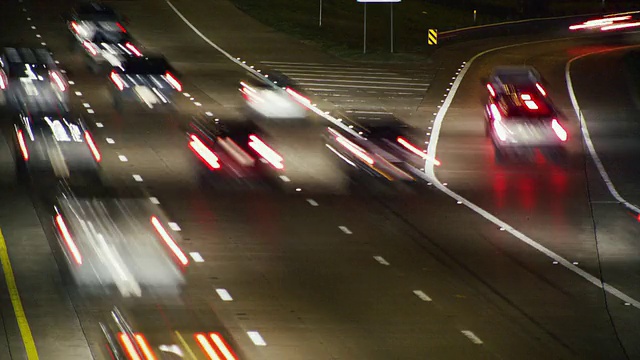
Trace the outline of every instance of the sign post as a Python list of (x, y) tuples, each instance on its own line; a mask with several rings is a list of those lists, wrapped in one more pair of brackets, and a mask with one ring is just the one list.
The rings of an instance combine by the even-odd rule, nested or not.
[(363, 30), (364, 34), (363, 35), (363, 53), (366, 54), (367, 22), (367, 3), (390, 3), (391, 5), (390, 16), (391, 14), (390, 29), (391, 45), (390, 52), (393, 53), (394, 51), (394, 46), (393, 23), (393, 3), (398, 3), (402, 0), (357, 0), (357, 2), (364, 3), (364, 19), (363, 24), (364, 22)]

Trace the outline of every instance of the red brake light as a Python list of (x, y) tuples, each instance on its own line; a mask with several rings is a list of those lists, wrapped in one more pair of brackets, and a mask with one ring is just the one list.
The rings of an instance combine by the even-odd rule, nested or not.
[(191, 140), (189, 143), (189, 146), (196, 155), (212, 170), (221, 168), (218, 157), (195, 135), (191, 134), (190, 136)]
[(29, 160), (29, 155), (28, 150), (24, 136), (23, 132), (20, 128), (20, 130), (17, 130), (17, 138), (19, 145), (23, 158), (25, 161)]
[(117, 21), (116, 25), (123, 33), (127, 33), (127, 30), (118, 22)]
[(553, 119), (552, 124), (552, 128), (558, 137), (562, 142), (565, 142), (568, 138), (568, 134), (566, 130), (561, 126), (557, 119)]
[(0, 90), (6, 90), (6, 89), (8, 85), (8, 80), (4, 71), (0, 70)]
[(220, 358), (218, 354), (210, 343), (204, 333), (198, 333), (193, 336), (194, 337), (198, 343), (202, 350), (208, 357), (211, 360), (219, 360)]
[(329, 127), (329, 131), (335, 137), (336, 141), (352, 153), (365, 162), (370, 165), (374, 165), (374, 159), (368, 155), (366, 151), (357, 145), (353, 143), (344, 137), (334, 130)]
[(614, 24), (602, 27), (600, 31), (606, 31), (622, 29), (627, 28), (636, 27), (640, 26), (640, 22), (631, 22), (633, 23), (628, 23)]
[(209, 334), (210, 337), (213, 342), (217, 347), (220, 352), (224, 357), (225, 360), (236, 360), (237, 358), (227, 343), (222, 337), (219, 333), (214, 332)]
[(166, 80), (170, 83), (173, 88), (180, 92), (183, 90), (181, 83), (175, 78), (173, 74), (167, 71), (165, 75)]
[(426, 160), (433, 161), (436, 166), (440, 166), (441, 164), (439, 160), (429, 157), (426, 153), (422, 151), (402, 137), (398, 137), (397, 139), (398, 143), (399, 143), (407, 149), (418, 156)]
[(194, 338), (198, 343), (202, 351), (207, 355), (208, 359), (213, 360), (235, 360), (238, 358), (231, 349), (230, 347), (218, 332), (209, 333), (209, 338), (203, 333), (198, 333), (194, 334)]
[(143, 56), (143, 54), (138, 50), (136, 46), (135, 46), (129, 42), (128, 41), (125, 45), (125, 47), (129, 50), (135, 55), (139, 57)]
[(118, 88), (121, 92), (123, 90), (125, 86), (123, 81), (119, 75), (114, 71), (113, 70), (110, 74), (110, 78), (112, 81)]
[(174, 240), (168, 233), (156, 216), (151, 216), (151, 223), (155, 229), (162, 239), (178, 259), (183, 266), (189, 265), (189, 260), (187, 257)]
[(284, 169), (283, 163), (284, 159), (259, 138), (256, 135), (253, 134), (249, 135), (250, 142), (247, 144), (258, 153), (276, 169)]
[(67, 87), (67, 85), (65, 81), (61, 75), (56, 71), (50, 71), (50, 76), (51, 78), (61, 91), (66, 91)]
[(491, 97), (495, 97), (496, 95), (495, 91), (492, 85), (488, 83), (487, 85), (486, 83), (486, 87), (489, 92), (491, 96)]
[(538, 83), (535, 84), (536, 87), (542, 95), (546, 97), (547, 95), (547, 94), (543, 87)]
[(127, 357), (132, 360), (141, 360), (143, 359), (139, 356), (138, 352), (129, 335), (121, 332), (118, 337), (119, 340), (128, 356)]
[(101, 161), (101, 155), (92, 137), (88, 131), (85, 131), (85, 139), (96, 161), (99, 162)]
[(82, 265), (82, 257), (61, 215), (57, 214), (55, 218), (55, 221), (58, 229), (73, 258), (78, 265)]
[(72, 21), (70, 25), (71, 25), (72, 30), (76, 33), (79, 33), (80, 32), (79, 25), (76, 23), (78, 22)]
[(91, 55), (95, 56), (99, 53), (98, 52), (95, 45), (91, 42), (87, 40), (85, 40), (83, 41), (83, 45), (91, 54)]

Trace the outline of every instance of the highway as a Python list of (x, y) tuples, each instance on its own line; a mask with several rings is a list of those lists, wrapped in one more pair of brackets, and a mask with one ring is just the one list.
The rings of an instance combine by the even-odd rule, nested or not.
[[(53, 237), (48, 199), (34, 186), (16, 184), (10, 147), (3, 144), (1, 171), (6, 181), (0, 223), (36, 350), (42, 359), (108, 359), (98, 322), (106, 320), (113, 306), (119, 306), (136, 331), (143, 332), (158, 354), (160, 345), (176, 344), (185, 349), (184, 358), (205, 358), (192, 336), (198, 332), (220, 332), (240, 359), (343, 359), (596, 358), (637, 358), (640, 354), (637, 339), (640, 309), (606, 292), (427, 183), (400, 192), (364, 181), (350, 185), (318, 137), (324, 121), (315, 117), (301, 127), (269, 126), (287, 163), (287, 181), (275, 179), (276, 186), (247, 187), (215, 182), (188, 149), (184, 127), (194, 113), (212, 111), (217, 117), (233, 119), (243, 115), (243, 104), (237, 86), (247, 73), (198, 36), (165, 1), (112, 2), (130, 21), (128, 28), (148, 49), (165, 54), (182, 75), (187, 95), (178, 101), (178, 112), (157, 113), (131, 107), (117, 114), (106, 90), (107, 79), (90, 73), (79, 56), (70, 52), (67, 30), (59, 15), (73, 3), (33, 1), (24, 6), (16, 2), (1, 4), (3, 44), (33, 45), (45, 41), (73, 83), (73, 106), (91, 116), (90, 126), (103, 152), (103, 182), (117, 194), (152, 201), (179, 227), (180, 246), (191, 256), (184, 293), (178, 298), (144, 296), (138, 299), (83, 294), (71, 283)], [(438, 178), (451, 189), (583, 270), (634, 299), (640, 299), (638, 284), (639, 223), (610, 194), (580, 141), (580, 127), (567, 90), (564, 67), (571, 58), (597, 50), (613, 49), (606, 39), (586, 38), (524, 45), (493, 52), (477, 59), (466, 73), (444, 117), (438, 141)], [(225, 1), (175, 2), (175, 9), (212, 42), (255, 67), (269, 66), (290, 74), (309, 90), (320, 107), (327, 110), (391, 112), (430, 133), (434, 116), (461, 63), (479, 51), (498, 45), (498, 41), (459, 44), (443, 50), (429, 65), (354, 64), (328, 56), (316, 48), (273, 32), (243, 15)], [(549, 92), (568, 120), (571, 137), (569, 156), (555, 164), (540, 156), (496, 165), (490, 143), (484, 136), (481, 107), (487, 93), (479, 81), (493, 66), (508, 63), (536, 65), (547, 81)], [(623, 50), (578, 59), (571, 65), (575, 91), (598, 153), (618, 190), (631, 203), (639, 203), (633, 162), (636, 146), (635, 105), (624, 85), (624, 71), (604, 73), (593, 69), (619, 69)], [(17, 313), (10, 303), (11, 286), (1, 282), (3, 330), (0, 358), (27, 359), (29, 345), (16, 322)], [(258, 331), (265, 344), (252, 340), (246, 332)], [(508, 43), (539, 40), (533, 37), (499, 40)], [(232, 302), (220, 298), (222, 288), (230, 294)]]

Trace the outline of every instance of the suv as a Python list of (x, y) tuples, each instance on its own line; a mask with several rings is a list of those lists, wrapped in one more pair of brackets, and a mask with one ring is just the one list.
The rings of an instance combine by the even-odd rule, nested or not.
[(47, 49), (41, 48), (4, 48), (0, 58), (0, 89), (4, 92), (6, 100), (15, 107), (19, 109), (24, 103), (28, 106), (35, 105), (40, 108), (47, 107), (53, 107), (57, 108), (60, 103), (66, 104), (68, 100), (68, 83), (65, 77), (59, 69)]

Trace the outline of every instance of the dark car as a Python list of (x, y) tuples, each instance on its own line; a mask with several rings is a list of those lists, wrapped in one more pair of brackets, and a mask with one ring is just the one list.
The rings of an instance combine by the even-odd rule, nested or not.
[(350, 121), (343, 121), (353, 132), (347, 132), (338, 128), (328, 127), (325, 136), (327, 147), (333, 152), (356, 174), (366, 174), (391, 181), (417, 181), (416, 173), (423, 169), (427, 161), (432, 162), (439, 166), (439, 161), (427, 155), (423, 149), (417, 145), (418, 131), (389, 114), (369, 114)]
[(122, 25), (125, 19), (117, 13), (110, 7), (102, 3), (94, 2), (86, 2), (73, 9), (71, 13), (65, 16), (68, 28), (72, 36), (71, 40), (72, 48), (82, 44), (84, 40), (91, 39), (95, 34), (127, 33), (126, 28)]
[(111, 92), (114, 104), (117, 110), (122, 111), (125, 101), (133, 101), (143, 104), (146, 108), (151, 109), (159, 108), (173, 104), (173, 97), (175, 93), (182, 92), (183, 88), (176, 71), (163, 56), (157, 55), (144, 55), (127, 58), (118, 66), (114, 67), (109, 75)]
[(134, 39), (127, 33), (97, 33), (90, 39), (83, 40), (82, 46), (88, 66), (93, 72), (98, 73), (119, 66), (130, 58), (143, 56), (139, 46), (135, 44)]
[(221, 121), (210, 116), (203, 115), (194, 118), (187, 133), (190, 149), (202, 162), (209, 171), (220, 173), (236, 178), (258, 178), (278, 174), (284, 169), (284, 158), (269, 145), (268, 141), (259, 128), (252, 120)]
[(73, 172), (84, 173), (94, 173), (98, 171), (102, 156), (91, 134), (88, 130), (82, 118), (67, 112), (63, 108), (58, 111), (44, 110), (25, 110), (17, 116), (13, 126), (13, 136), (16, 152), (16, 162), (19, 173), (24, 173), (31, 170), (38, 171), (53, 171), (56, 176), (62, 178), (69, 178)]
[(4, 93), (7, 102), (18, 110), (24, 106), (35, 106), (41, 108), (51, 107), (56, 108), (59, 103), (67, 104), (69, 86), (66, 78), (53, 59), (47, 49), (41, 48), (13, 48), (9, 47), (3, 49), (0, 59), (0, 88)]
[(271, 71), (262, 73), (271, 83), (260, 78), (252, 74), (247, 80), (241, 81), (239, 90), (245, 100), (249, 110), (254, 114), (262, 117), (274, 119), (302, 119), (306, 117), (307, 111), (305, 104), (310, 104), (309, 100), (299, 88), (295, 82), (284, 74), (276, 71)]

